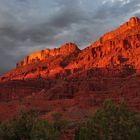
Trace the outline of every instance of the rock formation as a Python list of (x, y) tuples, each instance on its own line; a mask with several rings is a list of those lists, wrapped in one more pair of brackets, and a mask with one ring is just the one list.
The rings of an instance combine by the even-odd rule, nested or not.
[[(48, 49), (33, 53), (27, 56), (24, 60), (17, 64), (17, 67), (4, 75), (0, 79), (0, 106), (7, 108), (4, 110), (4, 108), (2, 112), (8, 119), (7, 110), (12, 109), (15, 114), (14, 106), (16, 103), (16, 106), (32, 107), (36, 108), (42, 112), (42, 117), (46, 118), (48, 114), (54, 111), (60, 111), (68, 118), (73, 119), (77, 119), (84, 118), (86, 113), (89, 117), (93, 112), (94, 110), (102, 104), (104, 100), (109, 98), (118, 103), (123, 100), (127, 101), (130, 107), (140, 112), (140, 86), (139, 88), (140, 80), (140, 74), (139, 76), (140, 68), (140, 19), (137, 17), (132, 17), (129, 21), (122, 25), (118, 28), (104, 35), (95, 42), (94, 42), (89, 46), (82, 50), (79, 49), (76, 44), (72, 43), (67, 43), (63, 45), (59, 48), (52, 49)], [(2, 100), (8, 102), (8, 103), (3, 104)], [(2, 116), (0, 119), (5, 119)], [(9, 107), (10, 102), (11, 106)]]
[(24, 60), (17, 64), (17, 67), (24, 66), (25, 66), (32, 63), (39, 61), (42, 61), (52, 56), (66, 56), (70, 55), (74, 53), (76, 53), (80, 51), (78, 47), (77, 48), (76, 44), (72, 43), (67, 43), (63, 45), (59, 48), (49, 49), (47, 49), (43, 50), (29, 54)]

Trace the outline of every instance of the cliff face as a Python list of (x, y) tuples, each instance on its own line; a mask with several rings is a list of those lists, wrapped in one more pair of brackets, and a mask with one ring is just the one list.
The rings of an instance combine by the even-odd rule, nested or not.
[(125, 23), (115, 30), (111, 32), (107, 33), (101, 38), (101, 42), (102, 42), (113, 39), (114, 38), (121, 35), (122, 34), (123, 34), (127, 31), (139, 26), (140, 26), (140, 19), (137, 17), (134, 17), (130, 18), (128, 22)]
[(107, 67), (113, 69), (111, 68), (120, 67), (125, 67), (132, 68), (138, 71), (140, 68), (140, 62), (139, 58), (140, 50), (140, 19), (136, 17), (132, 17), (129, 21), (122, 25), (118, 28), (111, 32), (107, 33), (104, 35), (98, 40), (86, 48), (82, 50), (79, 49), (76, 44), (72, 43), (67, 43), (63, 45), (59, 48), (42, 50), (42, 51), (32, 53), (25, 58), (24, 60), (17, 64), (17, 68), (3, 76), (0, 78), (4, 81), (11, 80), (17, 80), (37, 78), (40, 77), (45, 78), (55, 76), (62, 77), (62, 75), (66, 75), (67, 73), (74, 74), (76, 70), (77, 71), (81, 72), (86, 70), (91, 69), (94, 67), (105, 68)]
[(95, 42), (94, 41), (94, 46), (97, 46), (103, 43), (103, 42), (107, 42), (105, 41), (111, 40), (118, 37), (118, 38), (122, 36), (125, 37), (128, 35), (124, 32), (126, 32), (130, 31), (130, 30), (135, 28), (139, 28), (140, 24), (140, 19), (137, 17), (133, 17), (129, 19), (129, 21), (125, 23), (118, 28), (114, 30), (103, 35), (100, 39)]
[[(122, 25), (118, 28), (104, 35), (98, 40), (94, 42), (89, 46), (82, 50), (79, 49), (76, 44), (72, 43), (67, 43), (63, 45), (59, 48), (42, 50), (38, 52), (32, 53), (25, 58), (22, 62), (18, 63), (16, 68), (2, 76), (0, 79), (0, 101), (15, 102), (20, 106), (21, 105), (27, 107), (36, 107), (40, 110), (47, 113), (45, 115), (54, 111), (60, 111), (69, 118), (82, 118), (86, 114), (90, 115), (94, 110), (102, 104), (104, 100), (110, 98), (118, 104), (121, 100), (126, 100), (131, 108), (140, 111), (140, 85), (140, 80), (140, 19), (136, 17), (132, 17), (129, 21)], [(10, 111), (10, 106), (6, 106)], [(18, 102), (22, 99), (22, 103)], [(7, 113), (3, 111), (3, 115)], [(78, 116), (74, 114), (81, 114)]]
[[(135, 40), (139, 39), (139, 30), (138, 30), (131, 32), (131, 30), (133, 30), (135, 28), (139, 29), (140, 23), (140, 19), (137, 17), (131, 17), (129, 21), (122, 25), (120, 27), (113, 31), (109, 32), (105, 34), (98, 40), (92, 44), (92, 47), (97, 49), (97, 51), (102, 51), (104, 52), (103, 48), (106, 47), (106, 49), (112, 49), (113, 47), (117, 47), (118, 44), (119, 46), (119, 41), (118, 42), (115, 40), (119, 39), (118, 40), (122, 41), (122, 46), (129, 45), (127, 44), (127, 40), (130, 34), (135, 36), (134, 39)], [(52, 56), (66, 56), (70, 55), (74, 53), (80, 52), (80, 51), (76, 44), (72, 43), (67, 43), (57, 48), (51, 49), (47, 49), (36, 52), (34, 52), (28, 55), (24, 60), (17, 64), (17, 67), (22, 66), (24, 66), (38, 61), (42, 61), (47, 59), (48, 58)], [(131, 47), (133, 45), (132, 43)], [(100, 45), (100, 49), (99, 47)]]
[(42, 61), (52, 56), (66, 56), (76, 53), (80, 51), (78, 47), (77, 48), (76, 44), (72, 43), (67, 43), (63, 45), (59, 48), (49, 49), (43, 50), (29, 54), (24, 60), (17, 64), (17, 67), (24, 66), (25, 66), (29, 64), (34, 63), (38, 61)]

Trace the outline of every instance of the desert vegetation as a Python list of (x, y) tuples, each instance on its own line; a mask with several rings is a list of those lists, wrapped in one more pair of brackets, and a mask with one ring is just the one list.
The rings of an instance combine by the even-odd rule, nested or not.
[(62, 120), (61, 115), (60, 113), (54, 113), (53, 116), (53, 120), (52, 122), (46, 121), (48, 120), (39, 119), (38, 113), (36, 111), (32, 110), (31, 110), (27, 112), (23, 111), (20, 113), (19, 117), (9, 121), (0, 124), (0, 140), (57, 140), (62, 129), (66, 129), (65, 128), (67, 122), (64, 120)]
[[(93, 116), (87, 120), (82, 121), (81, 123), (77, 123), (75, 126), (75, 131), (74, 138), (72, 139), (79, 140), (140, 140), (140, 118), (138, 113), (132, 111), (128, 108), (127, 104), (123, 102), (119, 105), (115, 105), (112, 101), (108, 100), (104, 102), (103, 106), (96, 111)], [(61, 118), (63, 118), (61, 114), (62, 113), (57, 113), (57, 112), (52, 115), (52, 121), (49, 121), (42, 119), (39, 118), (39, 112), (38, 114), (36, 110), (31, 110), (29, 111), (21, 111), (18, 117), (15, 118), (9, 121), (1, 123), (0, 126), (0, 140), (59, 140), (63, 133), (65, 136), (65, 129), (66, 131), (68, 127), (69, 129), (70, 121), (69, 123), (65, 120)]]
[(75, 135), (75, 140), (140, 140), (140, 118), (138, 114), (129, 110), (127, 106), (124, 102), (117, 106), (111, 101), (105, 101), (105, 102), (102, 108), (98, 109), (94, 114), (94, 116), (85, 123), (81, 124), (76, 130)]

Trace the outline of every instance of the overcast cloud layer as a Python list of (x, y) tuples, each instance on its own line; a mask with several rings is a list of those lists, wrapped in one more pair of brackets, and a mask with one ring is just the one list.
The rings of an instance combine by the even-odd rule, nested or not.
[(16, 63), (23, 59), (28, 53), (47, 48), (51, 48), (58, 47), (62, 44), (66, 42), (75, 42), (81, 48), (85, 47), (102, 35), (102, 34), (115, 28), (121, 24), (126, 21), (132, 16), (140, 16), (140, 0), (0, 0), (0, 74), (4, 73), (15, 67)]

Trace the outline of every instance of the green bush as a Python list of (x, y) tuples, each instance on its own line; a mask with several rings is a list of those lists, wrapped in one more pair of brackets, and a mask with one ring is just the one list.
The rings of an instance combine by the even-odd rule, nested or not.
[(62, 114), (58, 112), (55, 112), (53, 115), (53, 120), (52, 124), (55, 129), (56, 130), (58, 131), (62, 131), (68, 126), (68, 122), (67, 121), (62, 119)]
[(37, 118), (37, 113), (33, 110), (31, 110), (27, 112), (21, 111), (19, 117), (7, 122), (2, 123), (0, 126), (0, 139), (3, 140), (30, 140), (31, 138), (30, 139), (30, 134), (32, 130), (33, 125), (37, 122), (38, 116)]
[(97, 110), (92, 118), (85, 124), (84, 124), (77, 129), (75, 133), (75, 140), (140, 140), (140, 119), (137, 113), (130, 111), (125, 103), (122, 103), (118, 106), (115, 105), (111, 102), (113, 101), (106, 101), (101, 109)]
[(31, 140), (57, 140), (59, 135), (59, 131), (56, 130), (53, 126), (53, 125), (44, 120), (45, 121), (41, 120), (39, 121), (33, 126), (31, 134)]
[(15, 125), (16, 125), (14, 121), (12, 122), (2, 123), (0, 126), (0, 140), (20, 140), (20, 139), (16, 134), (16, 132), (15, 134), (16, 130)]
[(57, 112), (54, 116), (54, 121), (52, 122), (48, 122), (47, 120), (43, 120), (38, 118), (38, 113), (35, 111), (32, 110), (27, 112), (23, 111), (20, 113), (19, 117), (10, 121), (6, 122), (0, 124), (0, 140), (57, 140), (59, 136), (61, 130), (64, 128), (65, 124), (63, 120), (61, 119), (61, 115), (58, 113)]
[(57, 140), (59, 137), (60, 132), (61, 132), (65, 129), (67, 125), (67, 121), (63, 120), (62, 118), (62, 114), (58, 112), (55, 112), (53, 115), (53, 121), (51, 122), (45, 121), (47, 120), (41, 120), (36, 123), (33, 127), (31, 135), (31, 140)]

